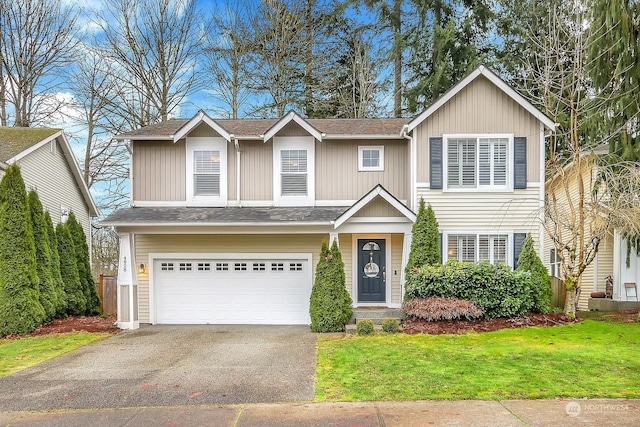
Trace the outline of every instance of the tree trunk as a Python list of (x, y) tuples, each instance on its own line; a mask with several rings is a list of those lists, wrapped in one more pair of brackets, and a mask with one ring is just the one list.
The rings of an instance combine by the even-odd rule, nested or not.
[(398, 118), (402, 117), (402, 63), (403, 49), (402, 20), (402, 12), (401, 8), (402, 2), (399, 0), (395, 0), (394, 3), (393, 13), (391, 19), (394, 32), (394, 44), (393, 48), (394, 66), (394, 117)]
[(566, 288), (566, 296), (565, 301), (564, 314), (570, 317), (575, 318), (578, 305), (578, 301), (580, 293), (580, 289), (578, 285), (578, 280), (574, 277), (568, 277), (563, 280)]

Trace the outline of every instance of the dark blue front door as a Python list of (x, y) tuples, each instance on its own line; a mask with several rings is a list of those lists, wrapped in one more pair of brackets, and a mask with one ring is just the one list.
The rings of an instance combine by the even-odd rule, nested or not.
[(386, 302), (386, 260), (385, 239), (358, 239), (358, 268), (357, 272), (358, 276), (358, 302)]

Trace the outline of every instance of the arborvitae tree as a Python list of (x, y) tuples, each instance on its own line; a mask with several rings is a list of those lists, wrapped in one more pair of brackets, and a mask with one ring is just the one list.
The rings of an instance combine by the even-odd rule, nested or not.
[(319, 261), (316, 268), (316, 276), (310, 301), (311, 330), (315, 332), (339, 332), (344, 330), (344, 325), (348, 323), (353, 313), (351, 306), (353, 302), (346, 289), (345, 282), (344, 264), (337, 244), (335, 240), (330, 251), (327, 244), (323, 242)]
[(440, 239), (437, 221), (433, 210), (430, 205), (426, 209), (424, 200), (421, 197), (417, 216), (412, 228), (412, 240), (408, 263), (405, 271), (410, 272), (414, 267), (418, 268), (427, 265), (437, 265), (441, 263), (441, 258)]
[(526, 271), (531, 272), (532, 282), (531, 286), (534, 305), (532, 309), (534, 312), (547, 313), (552, 310), (552, 294), (551, 280), (546, 269), (534, 248), (534, 241), (530, 234), (524, 239), (522, 250), (518, 259), (517, 270)]
[(54, 226), (49, 212), (45, 212), (44, 217), (46, 224), (47, 233), (49, 238), (50, 245), (51, 265), (51, 275), (53, 280), (54, 288), (56, 295), (56, 317), (62, 317), (66, 315), (68, 305), (64, 282), (63, 282), (60, 270), (60, 259), (58, 251), (58, 241)]
[(52, 267), (49, 236), (47, 230), (42, 204), (36, 191), (31, 189), (27, 197), (32, 225), (36, 259), (36, 270), (39, 280), (39, 299), (45, 311), (46, 316), (44, 320), (47, 321), (53, 319), (56, 314), (58, 302), (57, 301), (58, 296), (54, 288), (55, 287), (52, 272)]
[(68, 227), (60, 223), (56, 227), (56, 234), (58, 242), (58, 251), (60, 259), (60, 270), (66, 293), (68, 306), (67, 313), (73, 315), (85, 315), (87, 303), (82, 287), (76, 261), (75, 250), (72, 237)]
[(45, 312), (39, 300), (39, 281), (36, 271), (36, 259), (32, 228), (25, 186), (18, 166), (14, 164), (8, 167), (0, 184), (0, 336), (29, 333), (42, 323), (45, 318)]
[(86, 301), (86, 310), (85, 314), (90, 315), (95, 315), (100, 313), (100, 302), (95, 283), (91, 272), (90, 259), (86, 236), (81, 225), (78, 222), (73, 212), (71, 212), (67, 221), (66, 226), (71, 234), (73, 242), (77, 267), (81, 285)]

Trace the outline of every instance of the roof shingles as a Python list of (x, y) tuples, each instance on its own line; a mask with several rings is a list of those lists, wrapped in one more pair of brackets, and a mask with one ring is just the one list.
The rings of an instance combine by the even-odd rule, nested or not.
[(60, 131), (60, 129), (46, 128), (9, 127), (0, 127), (0, 161), (6, 161), (10, 159), (38, 143)]

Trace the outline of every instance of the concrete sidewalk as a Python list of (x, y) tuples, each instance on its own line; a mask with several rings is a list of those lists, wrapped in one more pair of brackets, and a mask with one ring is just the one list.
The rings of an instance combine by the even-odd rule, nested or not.
[(607, 399), (573, 400), (557, 400), (463, 401), (373, 402), (351, 403), (248, 404), (244, 405), (194, 406), (52, 411), (46, 412), (0, 412), (0, 426), (62, 426), (69, 427), (132, 426), (151, 427), (174, 426), (250, 426), (273, 427), (313, 426), (406, 427), (455, 425), (464, 426), (561, 426), (565, 427), (591, 425), (596, 426), (640, 426), (640, 399), (625, 400)]

